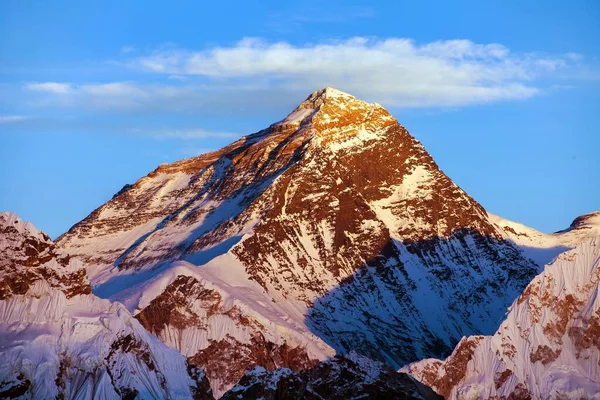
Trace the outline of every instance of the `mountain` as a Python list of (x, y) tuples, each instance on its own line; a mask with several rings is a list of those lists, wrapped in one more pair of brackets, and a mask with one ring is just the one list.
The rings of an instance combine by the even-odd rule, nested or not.
[(93, 398), (113, 399), (154, 398), (176, 399), (183, 398), (213, 399), (204, 371), (188, 365), (186, 359), (175, 350), (166, 346), (142, 327), (122, 305), (98, 298), (90, 293), (90, 287), (83, 265), (55, 247), (49, 238), (30, 224), (22, 221), (14, 214), (3, 212), (0, 216), (0, 351), (0, 398), (50, 399)]
[(600, 235), (600, 211), (576, 217), (567, 229), (551, 234), (546, 234), (521, 224), (501, 218), (492, 214), (488, 214), (492, 222), (501, 229), (505, 234), (506, 238), (514, 243), (520, 248), (524, 255), (533, 260), (542, 267), (552, 261), (555, 257), (564, 252), (575, 247), (584, 240)]
[(584, 399), (598, 398), (600, 394), (600, 301), (599, 292), (600, 270), (600, 212), (577, 219), (568, 232), (582, 228), (588, 231), (595, 231), (597, 236), (585, 239), (573, 249), (562, 253), (534, 279), (510, 308), (506, 319), (493, 336), (474, 336), (462, 338), (452, 354), (444, 361), (430, 359), (417, 362), (401, 369), (436, 390), (447, 399), (545, 399), (549, 398)]
[(384, 362), (396, 369), (407, 363), (429, 357), (446, 357), (463, 336), (494, 333), (506, 311), (546, 261), (569, 246), (561, 244), (540, 248), (524, 246), (510, 223), (491, 215), (444, 174), (420, 143), (380, 105), (367, 103), (334, 89), (326, 88), (313, 93), (283, 120), (211, 153), (164, 165), (122, 190), (57, 240), (59, 247), (86, 264), (95, 295), (122, 302), (150, 332), (188, 357), (190, 362), (206, 370), (216, 395), (226, 392), (252, 367), (309, 369), (328, 357), (353, 351)]
[(408, 375), (396, 372), (380, 363), (357, 355), (352, 352), (344, 357), (338, 356), (318, 364), (311, 369), (295, 372), (289, 369), (278, 369), (274, 371), (269, 371), (262, 367), (256, 367), (246, 373), (239, 383), (223, 396), (222, 400), (245, 399), (255, 399), (274, 400), (278, 399), (301, 400), (334, 399), (407, 399), (433, 400), (442, 399), (434, 391), (414, 380)]

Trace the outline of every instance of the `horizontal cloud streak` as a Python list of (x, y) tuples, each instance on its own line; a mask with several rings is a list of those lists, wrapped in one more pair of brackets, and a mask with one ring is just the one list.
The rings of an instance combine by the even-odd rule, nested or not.
[(468, 40), (451, 40), (417, 44), (413, 40), (400, 38), (374, 39), (356, 37), (347, 40), (313, 44), (295, 45), (284, 42), (269, 42), (249, 37), (229, 47), (216, 47), (195, 51), (166, 47), (147, 55), (109, 63), (120, 67), (127, 66), (136, 80), (105, 82), (31, 82), (22, 86), (30, 93), (29, 104), (45, 107), (64, 107), (121, 113), (166, 114), (191, 112), (195, 115), (240, 114), (269, 109), (279, 112), (295, 105), (313, 91), (327, 86), (334, 87), (366, 100), (378, 102), (388, 107), (460, 107), (504, 101), (527, 99), (566, 82), (563, 78), (585, 69), (583, 56), (575, 53), (551, 56), (538, 53), (515, 53), (501, 43), (478, 44)]
[(216, 131), (199, 128), (184, 129), (176, 128), (150, 129), (145, 129), (135, 128), (130, 130), (134, 134), (150, 135), (156, 138), (170, 138), (186, 140), (218, 139), (224, 139), (231, 140), (239, 138), (241, 135), (236, 133), (220, 131)]
[(27, 117), (19, 115), (0, 115), (0, 124), (4, 124), (15, 123), (23, 121), (27, 119)]
[(32, 82), (25, 85), (26, 89), (31, 91), (44, 92), (54, 93), (61, 94), (67, 93), (71, 91), (71, 87), (69, 83), (48, 82), (44, 82), (40, 83), (36, 82)]

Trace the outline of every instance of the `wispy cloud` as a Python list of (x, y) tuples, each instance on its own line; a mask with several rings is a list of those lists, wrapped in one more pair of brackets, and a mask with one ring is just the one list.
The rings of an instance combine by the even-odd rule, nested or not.
[(135, 51), (135, 47), (127, 45), (128, 46), (123, 46), (120, 51), (122, 55), (123, 54), (127, 54), (131, 53)]
[(351, 39), (299, 45), (283, 42), (271, 42), (255, 38), (246, 38), (228, 47), (212, 47), (199, 50), (181, 49), (168, 45), (144, 56), (126, 57), (111, 65), (124, 66), (139, 80), (123, 81), (74, 83), (70, 82), (35, 82), (25, 84), (25, 90), (39, 92), (31, 102), (41, 106), (101, 109), (119, 112), (165, 113), (180, 112), (210, 115), (217, 113), (242, 113), (275, 107), (278, 111), (296, 104), (312, 91), (327, 86), (335, 87), (369, 101), (375, 101), (389, 107), (408, 107), (451, 108), (505, 101), (526, 99), (568, 83), (563, 77), (573, 75), (572, 71), (585, 70), (584, 56), (576, 53), (550, 55), (537, 52), (516, 53), (499, 43), (475, 43), (469, 40), (451, 40), (420, 43), (404, 38), (375, 38), (355, 37)]
[(197, 115), (233, 114), (252, 112), (271, 107), (292, 106), (306, 97), (308, 88), (296, 91), (256, 79), (256, 82), (248, 83), (222, 81), (218, 83), (179, 82), (171, 84), (167, 83), (125, 82), (90, 83), (78, 85), (71, 84), (69, 94), (46, 92), (28, 100), (30, 105), (43, 108), (65, 108), (127, 114), (132, 113), (152, 114), (193, 113)]
[(175, 76), (198, 76), (221, 82), (229, 80), (261, 80), (271, 86), (283, 85), (296, 89), (332, 86), (394, 106), (413, 107), (432, 106), (436, 107), (469, 105), (496, 101), (527, 98), (538, 94), (543, 88), (536, 85), (536, 79), (552, 77), (553, 73), (580, 59), (573, 54), (550, 56), (535, 53), (513, 54), (507, 47), (500, 44), (478, 44), (468, 40), (454, 40), (417, 44), (413, 40), (401, 38), (377, 39), (355, 37), (347, 40), (298, 46), (283, 42), (269, 42), (254, 38), (246, 38), (229, 47), (216, 47), (200, 51), (176, 49), (162, 49), (150, 55), (134, 59), (130, 65), (147, 71)]
[(172, 138), (186, 140), (220, 139), (224, 139), (231, 140), (239, 138), (241, 135), (237, 133), (211, 130), (200, 128), (185, 128), (187, 129), (175, 128), (145, 129), (141, 128), (133, 128), (129, 131), (135, 134), (149, 135), (153, 137), (161, 139), (164, 138)]
[(175, 97), (184, 93), (186, 89), (167, 85), (145, 84), (126, 81), (128, 82), (88, 83), (80, 84), (51, 82), (37, 83), (33, 84), (29, 83), (24, 86), (25, 89), (31, 91), (45, 92), (51, 97), (44, 97), (37, 99), (36, 104), (42, 106), (63, 106), (80, 108), (97, 109), (107, 108), (128, 111), (135, 109), (146, 108), (151, 104), (168, 101), (169, 97)]
[(4, 124), (15, 123), (23, 121), (29, 119), (25, 116), (19, 115), (0, 115), (0, 124)]
[(131, 121), (126, 120), (120, 121), (113, 121), (103, 118), (96, 118), (88, 116), (75, 117), (69, 116), (33, 117), (18, 115), (0, 115), (0, 125), (7, 125), (1, 132), (21, 132), (45, 134), (49, 132), (68, 132), (116, 135), (128, 135), (157, 140), (174, 139), (183, 142), (188, 146), (205, 149), (217, 147), (209, 147), (233, 141), (240, 138), (243, 134), (224, 130), (205, 128), (197, 125), (203, 124), (188, 121), (186, 126), (180, 126), (175, 121), (173, 125), (165, 124), (157, 126), (143, 118)]
[(71, 87), (69, 83), (47, 82), (33, 82), (25, 84), (25, 87), (27, 90), (39, 92), (47, 92), (51, 93), (62, 94), (67, 93), (71, 91)]
[(116, 97), (145, 97), (151, 95), (148, 91), (143, 89), (138, 85), (128, 82), (110, 82), (112, 83), (92, 84), (87, 84), (77, 87), (78, 91), (97, 96)]
[(186, 147), (180, 149), (180, 154), (186, 157), (192, 157), (211, 152), (217, 150), (216, 148), (206, 147)]

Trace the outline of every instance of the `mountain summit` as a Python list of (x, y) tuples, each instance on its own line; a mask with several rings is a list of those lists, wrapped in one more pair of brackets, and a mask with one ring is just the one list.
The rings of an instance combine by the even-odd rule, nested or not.
[(448, 178), (421, 145), (380, 105), (367, 103), (327, 87), (312, 94), (283, 120), (214, 152), (162, 166), (121, 191), (58, 239), (58, 246), (90, 265), (87, 269), (95, 295), (121, 301), (149, 331), (187, 356), (190, 362), (206, 370), (216, 395), (223, 394), (251, 367), (307, 369), (331, 355), (353, 351), (385, 362), (395, 368), (422, 358), (446, 356), (462, 336), (494, 333), (507, 308), (540, 269), (503, 225)]

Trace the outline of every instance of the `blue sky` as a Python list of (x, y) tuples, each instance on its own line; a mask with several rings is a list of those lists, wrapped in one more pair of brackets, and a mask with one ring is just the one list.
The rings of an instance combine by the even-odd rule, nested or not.
[(282, 118), (311, 92), (327, 85), (384, 105), (418, 138), (450, 177), (491, 212), (549, 232), (565, 228), (575, 216), (600, 209), (599, 161), (600, 137), (600, 1), (577, 1), (337, 2), (155, 2), (5, 1), (0, 4), (0, 209), (14, 211), (55, 237), (107, 200), (125, 184), (133, 182), (159, 165), (218, 148), (238, 137), (263, 128)]

